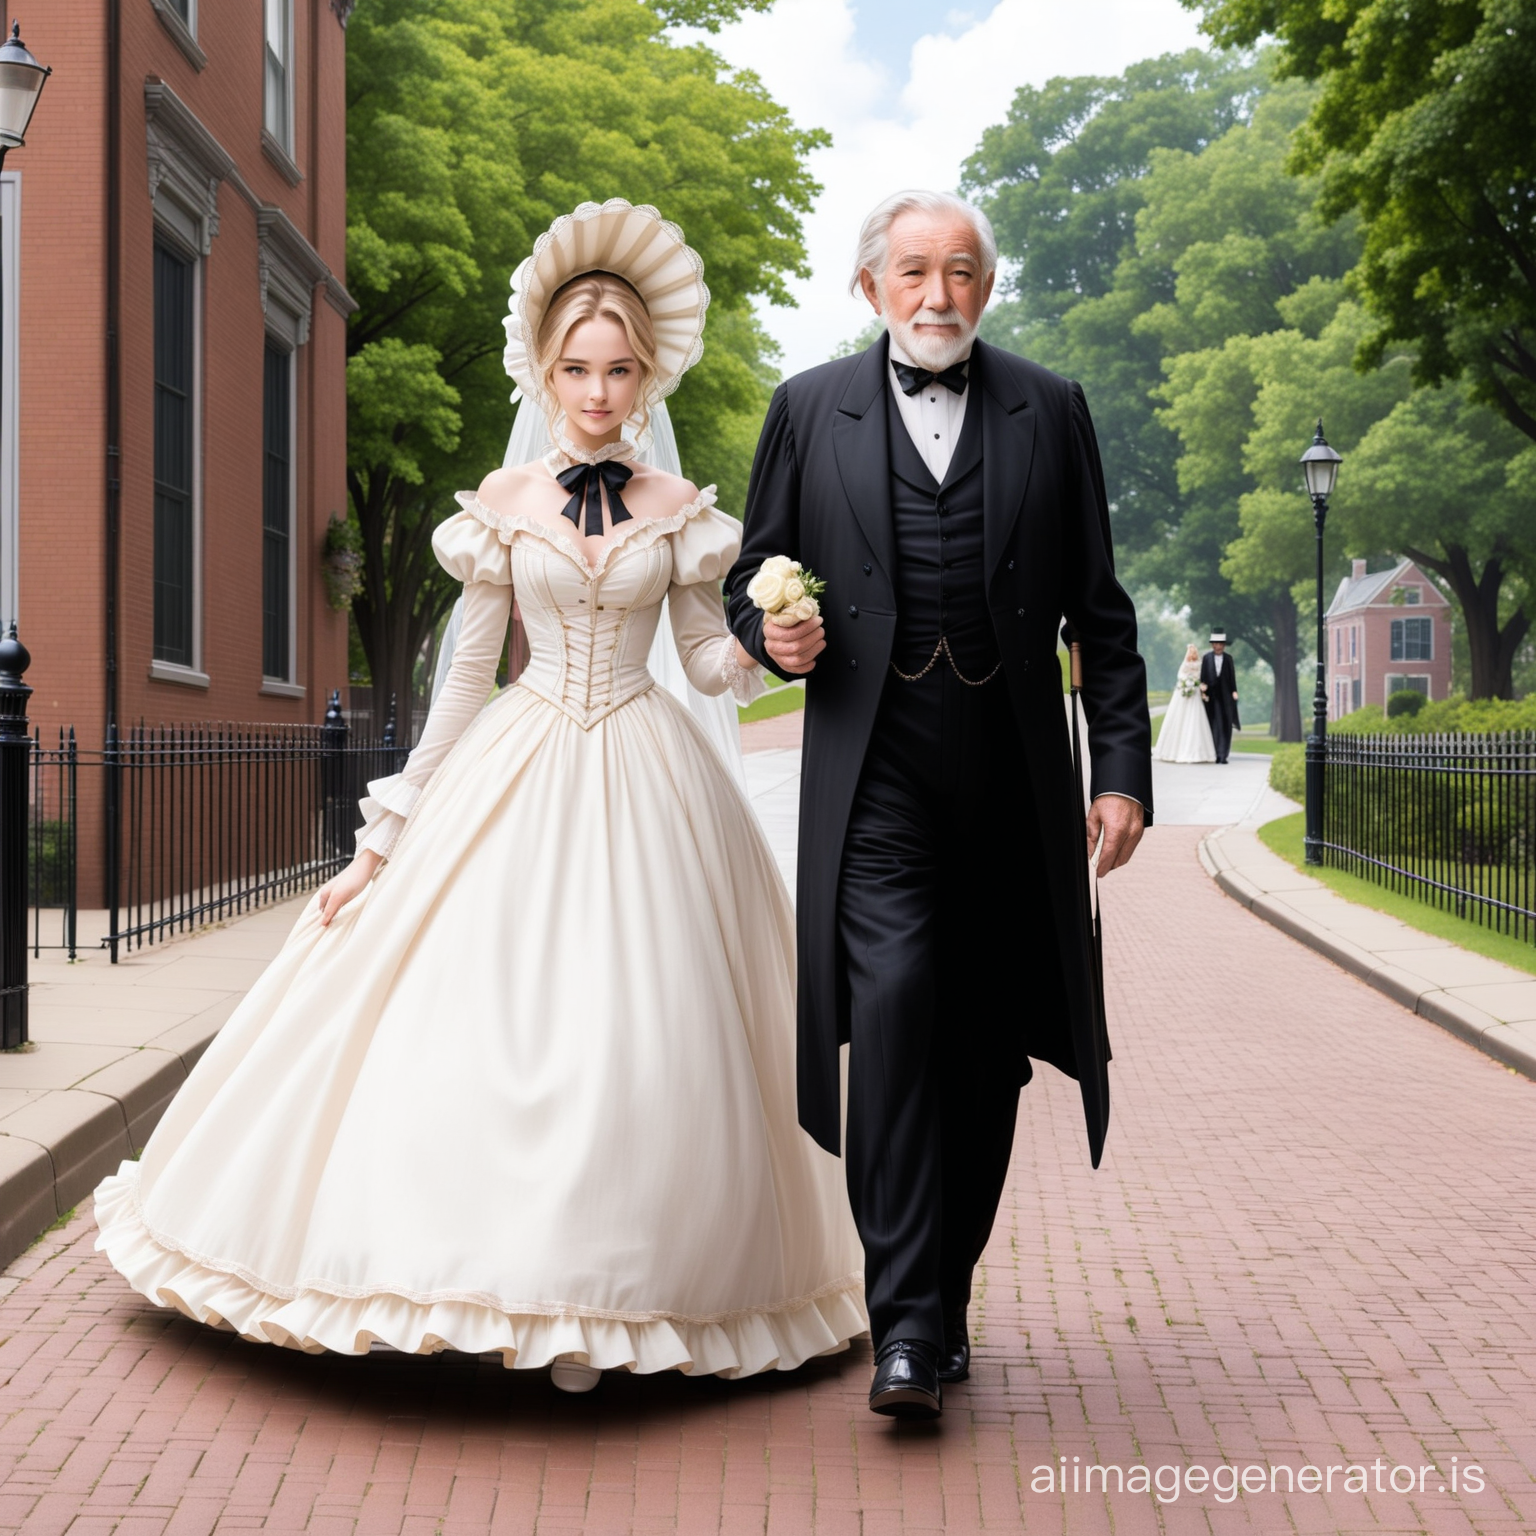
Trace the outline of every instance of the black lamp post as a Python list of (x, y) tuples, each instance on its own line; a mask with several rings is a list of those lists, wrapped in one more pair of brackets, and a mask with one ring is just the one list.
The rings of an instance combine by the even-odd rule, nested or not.
[(1316, 568), (1317, 639), (1316, 680), (1313, 701), (1313, 729), (1306, 742), (1305, 759), (1306, 818), (1304, 844), (1306, 864), (1322, 865), (1327, 715), (1326, 668), (1326, 624), (1324, 604), (1324, 570), (1323, 543), (1329, 496), (1333, 491), (1342, 457), (1327, 444), (1319, 417), (1314, 440), (1301, 458), (1306, 490), (1312, 502), (1315, 528)]
[[(28, 984), (27, 919), (30, 896), (28, 826), (31, 739), (26, 704), (32, 691), (22, 678), (31, 658), (18, 638), (14, 613), (0, 644), (0, 1049), (13, 1049), (28, 1043)], [(13, 23), (10, 37), (0, 47), (0, 166), (8, 149), (21, 147), (44, 84), (51, 71), (32, 56), (20, 39), (19, 23)]]

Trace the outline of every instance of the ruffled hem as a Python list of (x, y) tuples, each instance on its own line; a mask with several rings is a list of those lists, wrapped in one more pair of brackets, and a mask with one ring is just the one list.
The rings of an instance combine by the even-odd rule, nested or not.
[(669, 1370), (734, 1379), (770, 1370), (793, 1370), (811, 1358), (840, 1352), (869, 1328), (861, 1301), (862, 1279), (856, 1276), (821, 1293), (772, 1308), (704, 1320), (664, 1317), (639, 1320), (588, 1313), (511, 1312), (465, 1299), (415, 1301), (392, 1293), (346, 1298), (307, 1289), (288, 1299), (198, 1262), (157, 1242), (146, 1226), (137, 1202), (139, 1164), (123, 1163), (118, 1174), (103, 1181), (95, 1195), (97, 1246), (134, 1288), (158, 1306), (172, 1307), (198, 1323), (238, 1333), (247, 1340), (315, 1353), (366, 1354), (377, 1343), (407, 1354), (430, 1354), (448, 1350), (476, 1354), (500, 1353), (507, 1368), (538, 1369), (565, 1355), (600, 1369), (624, 1369), (643, 1374)]

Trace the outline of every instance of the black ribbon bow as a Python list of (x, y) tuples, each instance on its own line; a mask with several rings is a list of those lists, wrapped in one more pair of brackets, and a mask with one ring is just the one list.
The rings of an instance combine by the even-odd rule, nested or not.
[(955, 394), (963, 394), (967, 386), (967, 378), (963, 363), (954, 364), (938, 373), (892, 359), (892, 365), (904, 394), (912, 396), (935, 380)]
[(579, 527), (582, 502), (584, 497), (586, 507), (585, 536), (602, 537), (603, 531), (601, 488), (606, 486), (612, 523), (617, 524), (631, 519), (632, 515), (624, 504), (620, 493), (632, 476), (634, 470), (626, 464), (610, 460), (602, 463), (577, 463), (556, 475), (558, 483), (572, 495), (560, 514)]

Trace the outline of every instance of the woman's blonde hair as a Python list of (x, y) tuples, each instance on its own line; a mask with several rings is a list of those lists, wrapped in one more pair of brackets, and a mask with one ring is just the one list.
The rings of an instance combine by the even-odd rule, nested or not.
[(536, 340), (537, 365), (549, 399), (557, 399), (551, 380), (570, 330), (594, 318), (608, 318), (623, 327), (640, 375), (632, 421), (638, 434), (645, 431), (648, 421), (651, 388), (657, 372), (657, 348), (654, 328), (648, 308), (638, 291), (623, 278), (605, 271), (590, 271), (568, 281), (553, 294), (540, 323)]

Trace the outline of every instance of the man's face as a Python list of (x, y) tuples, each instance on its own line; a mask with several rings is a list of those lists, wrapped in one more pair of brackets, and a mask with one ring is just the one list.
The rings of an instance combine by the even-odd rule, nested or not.
[(964, 216), (911, 210), (896, 217), (889, 230), (888, 259), (884, 272), (875, 275), (866, 269), (861, 275), (861, 287), (877, 313), (884, 315), (891, 333), (914, 360), (925, 367), (939, 371), (967, 354), (993, 286), (994, 273), (984, 274), (976, 232)]
[(1218, 656), (1224, 654), (1225, 648), (1225, 642), (1212, 642), (1212, 651)]

